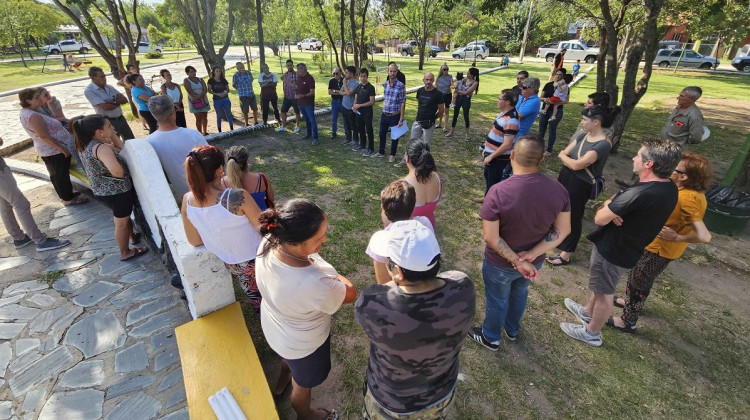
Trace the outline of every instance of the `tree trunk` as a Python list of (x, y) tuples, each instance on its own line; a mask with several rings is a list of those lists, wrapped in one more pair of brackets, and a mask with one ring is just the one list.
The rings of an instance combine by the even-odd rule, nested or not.
[[(340, 19), (340, 32), (341, 48), (340, 57), (342, 66), (347, 66), (346, 48), (345, 25), (346, 0), (340, 0), (340, 11), (339, 15)], [(342, 71), (344, 70), (342, 67)]]
[[(658, 26), (658, 18), (665, 0), (644, 0), (644, 25), (628, 52), (625, 67), (625, 76), (622, 87), (622, 98), (620, 105), (622, 111), (615, 120), (613, 127), (613, 153), (617, 152), (625, 126), (635, 107), (646, 92), (652, 72), (653, 61), (656, 55), (659, 37)], [(645, 63), (640, 80), (636, 83), (641, 58), (644, 57), (645, 50)]]
[(259, 51), (259, 55), (261, 64), (265, 64), (265, 52), (264, 33), (262, 20), (261, 0), (255, 0), (256, 9), (257, 29), (258, 35)]
[(367, 50), (365, 42), (365, 27), (366, 15), (369, 5), (370, 0), (365, 0), (365, 4), (362, 10), (362, 19), (361, 30), (359, 42), (360, 51), (359, 49), (360, 57), (360, 61), (363, 66), (367, 59)]
[[(331, 29), (328, 23), (323, 6), (322, 0), (313, 0), (314, 4), (318, 7), (318, 11), (324, 26), (329, 41), (334, 54), (336, 58), (337, 67), (341, 68), (341, 64), (338, 55), (338, 51), (335, 45), (335, 40), (332, 35)], [(341, 48), (344, 48), (343, 44)]]
[(28, 66), (24, 58), (24, 52), (23, 47), (19, 41), (17, 36), (15, 36), (16, 40), (16, 44), (18, 47), (19, 51), (19, 55), (22, 61), (23, 66), (26, 68), (28, 68)]
[(355, 4), (356, 0), (350, 0), (350, 8), (349, 12), (350, 24), (352, 36), (352, 44), (354, 63), (355, 68), (359, 71), (360, 67), (360, 62), (359, 49), (357, 41), (356, 31), (355, 12)]
[(196, 49), (203, 59), (207, 72), (210, 73), (212, 67), (225, 67), (225, 61), (224, 56), (229, 46), (231, 39), (235, 20), (234, 11), (234, 5), (232, 1), (228, 1), (228, 22), (227, 35), (222, 45), (217, 53), (212, 37), (213, 35), (213, 25), (216, 18), (216, 6), (217, 0), (204, 0), (200, 1), (190, 0), (176, 0), (175, 2), (186, 21), (190, 32), (194, 39), (196, 45)]

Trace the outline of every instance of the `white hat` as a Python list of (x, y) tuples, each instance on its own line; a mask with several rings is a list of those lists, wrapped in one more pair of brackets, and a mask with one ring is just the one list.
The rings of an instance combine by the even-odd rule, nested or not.
[(398, 266), (411, 271), (422, 272), (432, 269), (436, 265), (435, 257), (440, 254), (439, 246), (432, 230), (415, 220), (408, 220), (404, 221), (398, 221), (390, 225), (387, 230), (380, 231), (373, 235), (370, 243), (371, 249), (375, 254), (386, 256)]

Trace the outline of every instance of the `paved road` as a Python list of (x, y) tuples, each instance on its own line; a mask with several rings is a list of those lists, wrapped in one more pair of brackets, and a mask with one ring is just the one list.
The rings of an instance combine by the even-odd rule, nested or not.
[[(50, 183), (16, 175), (19, 186), (31, 200), (34, 214), (43, 230), (71, 240), (72, 245), (55, 251), (38, 253), (33, 245), (16, 251), (7, 241), (7, 234), (1, 225), (0, 274), (4, 288), (0, 296), (0, 418), (38, 419), (188, 419), (179, 355), (174, 335), (174, 328), (190, 320), (188, 308), (179, 291), (169, 285), (169, 275), (154, 252), (131, 262), (121, 262), (114, 242), (111, 212), (105, 205), (95, 200), (80, 206), (60, 208), (45, 221), (39, 209), (50, 204), (46, 199), (53, 194)], [(43, 274), (59, 271), (66, 273), (52, 285), (40, 280)]]

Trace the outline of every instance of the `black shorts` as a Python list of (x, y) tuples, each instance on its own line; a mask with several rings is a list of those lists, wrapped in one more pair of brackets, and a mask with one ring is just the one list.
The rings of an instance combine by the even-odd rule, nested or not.
[(133, 189), (126, 192), (113, 195), (103, 196), (99, 196), (100, 199), (112, 209), (114, 217), (119, 218), (129, 217), (133, 210), (136, 200), (135, 190)]
[(241, 112), (247, 114), (251, 108), (255, 112), (258, 109), (256, 100), (255, 95), (251, 96), (240, 96), (240, 104)]
[(449, 106), (452, 101), (452, 94), (450, 93), (444, 93), (443, 96), (444, 105), (447, 107), (449, 107)]
[(285, 359), (291, 371), (292, 376), (295, 382), (302, 387), (307, 388), (313, 388), (325, 381), (331, 369), (330, 344), (330, 335), (323, 344), (312, 353), (304, 358), (291, 360)]
[(286, 113), (290, 108), (294, 108), (295, 114), (299, 115), (300, 113), (297, 103), (297, 99), (292, 99), (284, 98), (282, 104), (281, 108), (281, 112)]

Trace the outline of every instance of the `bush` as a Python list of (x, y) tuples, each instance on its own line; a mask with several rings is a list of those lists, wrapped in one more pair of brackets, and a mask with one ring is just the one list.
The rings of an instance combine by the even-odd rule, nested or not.
[(313, 62), (319, 69), (320, 74), (326, 74), (326, 71), (329, 64), (329, 59), (328, 54), (323, 52), (313, 53)]
[(159, 59), (163, 57), (163, 56), (162, 52), (158, 51), (152, 51), (145, 54), (145, 58), (150, 59)]

